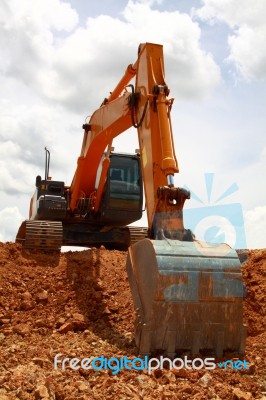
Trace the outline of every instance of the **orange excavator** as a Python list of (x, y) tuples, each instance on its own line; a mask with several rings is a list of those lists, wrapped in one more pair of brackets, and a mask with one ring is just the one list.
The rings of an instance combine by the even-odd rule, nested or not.
[[(219, 357), (228, 349), (244, 354), (246, 330), (243, 324), (243, 303), (244, 289), (240, 263), (236, 251), (225, 244), (211, 244), (196, 240), (190, 230), (183, 228), (183, 207), (190, 194), (187, 190), (174, 186), (174, 174), (178, 172), (178, 164), (175, 155), (171, 121), (170, 117), (173, 101), (169, 96), (169, 89), (165, 81), (164, 70), (163, 45), (146, 43), (139, 46), (137, 61), (127, 67), (124, 75), (110, 95), (92, 115), (89, 121), (83, 125), (84, 136), (75, 174), (71, 186), (66, 186), (64, 182), (51, 180), (49, 176), (50, 153), (46, 148), (45, 177), (36, 176), (36, 191), (31, 200), (29, 219), (21, 224), (16, 240), (29, 249), (60, 251), (61, 245), (90, 246), (99, 247), (103, 245), (108, 249), (128, 249), (126, 267), (136, 312), (135, 331), (136, 343), (141, 354), (163, 351), (172, 358), (177, 352), (187, 351), (196, 354), (206, 349)], [(139, 150), (134, 154), (115, 153), (112, 146), (113, 139), (133, 126), (138, 130)], [(141, 218), (144, 199), (146, 204), (148, 229), (127, 226)]]

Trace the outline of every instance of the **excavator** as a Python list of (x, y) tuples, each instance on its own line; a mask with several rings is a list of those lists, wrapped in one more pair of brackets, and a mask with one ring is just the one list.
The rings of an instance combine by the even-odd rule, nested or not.
[[(36, 189), (30, 203), (29, 219), (22, 222), (15, 239), (27, 249), (36, 249), (48, 251), (60, 251), (62, 245), (97, 247), (104, 245), (107, 249), (128, 250), (126, 267), (136, 315), (135, 326), (135, 340), (140, 353), (146, 355), (161, 352), (171, 357), (178, 353), (188, 352), (194, 355), (207, 351), (219, 357), (228, 350), (243, 356), (245, 349), (246, 328), (243, 324), (243, 307), (244, 287), (239, 259), (235, 250), (225, 244), (214, 244), (196, 240), (192, 232), (184, 227), (183, 214), (184, 202), (191, 197), (188, 190), (174, 186), (174, 175), (180, 171), (175, 154), (171, 118), (171, 112), (174, 99), (169, 98), (169, 88), (165, 81), (163, 46), (159, 44), (144, 43), (139, 45), (136, 63), (129, 65), (115, 88), (83, 126), (84, 134), (81, 151), (71, 186), (66, 186), (63, 181), (52, 180), (49, 176), (50, 152), (46, 148), (45, 171), (44, 180), (39, 174), (36, 178)], [(133, 126), (138, 132), (139, 149), (133, 154), (116, 153), (112, 147), (113, 139)], [(142, 218), (144, 199), (147, 216), (148, 229), (132, 227), (132, 223)]]

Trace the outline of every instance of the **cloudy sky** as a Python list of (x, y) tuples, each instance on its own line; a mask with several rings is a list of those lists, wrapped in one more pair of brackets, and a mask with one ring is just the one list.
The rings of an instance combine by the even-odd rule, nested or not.
[[(36, 174), (43, 175), (46, 145), (51, 152), (51, 176), (70, 184), (74, 173), (83, 135), (81, 127), (87, 117), (96, 109), (115, 86), (128, 64), (135, 62), (139, 43), (150, 42), (164, 44), (166, 80), (171, 91), (170, 96), (175, 98), (172, 114), (176, 153), (181, 171), (175, 178), (175, 185), (189, 187), (193, 198), (187, 202), (186, 224), (194, 228), (199, 236), (206, 233), (227, 239), (239, 235), (234, 218), (243, 219), (245, 236), (247, 248), (266, 248), (266, 191), (265, 184), (266, 162), (266, 21), (266, 1), (259, 0), (244, 0), (104, 0), (100, 1), (78, 0), (0, 0), (0, 103), (0, 241), (14, 240), (20, 222), (28, 216), (29, 200), (34, 188)], [(138, 147), (136, 133), (133, 128), (115, 141), (116, 150), (131, 151)], [(212, 228), (214, 215), (219, 229), (216, 233)]]

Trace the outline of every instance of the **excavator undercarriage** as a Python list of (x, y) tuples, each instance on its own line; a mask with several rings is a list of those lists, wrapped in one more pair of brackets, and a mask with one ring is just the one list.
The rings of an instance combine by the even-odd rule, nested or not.
[(139, 241), (148, 237), (148, 228), (136, 226), (128, 226), (121, 228), (114, 228), (107, 231), (100, 231), (90, 230), (88, 226), (85, 223), (83, 229), (81, 224), (70, 224), (52, 221), (27, 220), (22, 222), (16, 237), (16, 242), (22, 244), (25, 249), (46, 252), (60, 252), (62, 246), (98, 247), (104, 246), (108, 249), (127, 250), (129, 246)]

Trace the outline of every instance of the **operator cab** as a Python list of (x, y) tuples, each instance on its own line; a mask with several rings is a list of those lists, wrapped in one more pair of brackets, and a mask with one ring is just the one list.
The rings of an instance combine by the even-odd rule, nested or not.
[(140, 158), (138, 154), (131, 155), (127, 154), (118, 154), (110, 153), (110, 166), (106, 184), (106, 190), (103, 198), (101, 215), (105, 222), (112, 222), (121, 225), (126, 225), (138, 220), (142, 217), (143, 193), (143, 189), (140, 162)]

